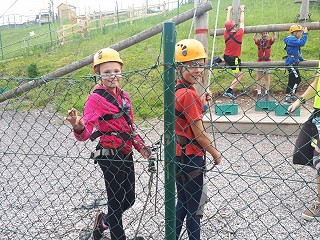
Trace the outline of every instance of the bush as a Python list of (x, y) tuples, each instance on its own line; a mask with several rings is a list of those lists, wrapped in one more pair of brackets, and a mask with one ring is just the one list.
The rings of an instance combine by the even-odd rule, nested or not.
[(27, 73), (29, 78), (34, 78), (38, 77), (40, 73), (39, 72), (37, 65), (34, 63), (33, 63), (29, 65), (27, 69)]

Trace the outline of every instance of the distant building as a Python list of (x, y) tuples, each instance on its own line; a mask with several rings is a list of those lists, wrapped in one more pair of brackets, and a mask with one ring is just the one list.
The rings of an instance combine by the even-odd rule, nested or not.
[(72, 21), (72, 20), (77, 18), (76, 9), (76, 7), (65, 3), (62, 3), (57, 7), (58, 11), (58, 16), (60, 20), (60, 22), (68, 21)]
[(45, 24), (51, 22), (53, 18), (52, 12), (51, 12), (46, 9), (43, 9), (39, 11), (39, 15), (36, 16), (36, 22), (38, 22), (40, 24)]

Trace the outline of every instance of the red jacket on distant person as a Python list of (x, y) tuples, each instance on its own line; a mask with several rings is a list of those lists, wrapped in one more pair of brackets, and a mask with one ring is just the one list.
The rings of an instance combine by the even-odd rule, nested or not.
[(256, 61), (271, 61), (270, 57), (271, 55), (271, 45), (276, 41), (272, 39), (258, 39), (255, 43), (258, 47), (258, 60)]

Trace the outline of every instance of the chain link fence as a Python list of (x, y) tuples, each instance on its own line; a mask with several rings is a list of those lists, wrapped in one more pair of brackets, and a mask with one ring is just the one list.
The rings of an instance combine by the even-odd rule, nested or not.
[[(223, 157), (221, 165), (214, 167), (209, 156), (205, 180), (208, 190), (208, 202), (205, 206), (202, 222), (202, 239), (319, 239), (320, 223), (316, 221), (305, 221), (300, 217), (301, 213), (316, 198), (316, 173), (310, 168), (293, 165), (291, 160), (297, 132), (300, 127), (298, 119), (311, 115), (312, 104), (302, 106), (300, 116), (293, 116), (286, 114), (279, 120), (273, 110), (257, 111), (255, 91), (256, 76), (255, 69), (243, 68), (245, 79), (237, 90), (241, 95), (233, 102), (221, 96), (234, 76), (229, 68), (212, 69), (210, 87), (214, 94), (214, 105), (206, 115), (206, 125)], [(89, 239), (95, 216), (98, 211), (107, 209), (107, 201), (102, 172), (89, 156), (98, 142), (80, 142), (75, 140), (70, 125), (63, 121), (69, 108), (74, 107), (81, 112), (87, 97), (96, 83), (91, 76), (57, 78), (56, 79), (1, 103), (0, 110), (0, 239)], [(155, 172), (150, 171), (150, 161), (143, 159), (138, 153), (134, 152), (136, 179), (136, 203), (124, 213), (124, 228), (129, 239), (138, 235), (148, 239), (165, 239), (165, 227), (164, 150), (162, 144), (155, 160)], [(121, 86), (130, 94), (138, 130), (146, 143), (151, 144), (159, 141), (163, 142), (164, 108), (163, 71), (160, 65), (151, 68), (124, 73)], [(282, 127), (280, 123), (290, 119), (297, 124), (295, 133), (277, 135), (267, 131), (258, 133), (246, 132), (231, 133), (227, 130), (220, 131), (217, 127), (222, 118), (227, 118), (232, 127), (237, 127), (231, 118), (247, 116), (252, 130), (259, 127), (255, 119), (256, 114), (272, 121), (277, 129)], [(278, 104), (282, 103), (289, 72), (275, 68), (270, 68), (272, 83), (269, 96)], [(31, 80), (14, 78), (7, 79), (1, 78), (0, 83), (1, 93), (20, 86)], [(315, 77), (315, 69), (301, 69), (302, 76), (301, 91), (307, 87)], [(220, 113), (216, 109), (217, 104), (238, 104), (239, 113)], [(180, 239), (188, 239), (186, 231)]]

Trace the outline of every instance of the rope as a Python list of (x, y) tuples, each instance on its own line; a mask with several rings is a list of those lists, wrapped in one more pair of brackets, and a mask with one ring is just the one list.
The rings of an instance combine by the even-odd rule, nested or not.
[[(210, 64), (210, 69), (212, 69), (212, 60), (214, 55), (215, 47), (216, 37), (216, 33), (218, 22), (219, 11), (220, 5), (220, 0), (218, 0), (217, 8), (216, 13), (216, 17), (214, 33), (213, 40), (211, 56), (211, 60), (209, 64)], [(215, 133), (213, 125), (211, 125), (212, 130), (213, 140), (215, 148), (216, 148), (216, 142)], [(210, 84), (211, 74), (212, 76), (212, 71), (209, 71), (208, 84), (207, 88), (209, 88)], [(211, 123), (213, 119), (212, 113), (213, 112), (209, 111), (209, 116)], [(211, 105), (209, 100), (209, 108), (214, 104), (212, 103)]]
[(161, 140), (160, 140), (154, 144), (153, 145), (151, 151), (151, 155), (149, 159), (148, 172), (150, 172), (150, 175), (148, 183), (148, 192), (147, 197), (144, 204), (142, 211), (135, 234), (135, 240), (137, 237), (137, 235), (140, 229), (140, 227), (147, 205), (148, 202), (150, 197), (151, 197), (151, 190), (153, 181), (153, 177), (154, 175), (157, 171), (155, 167), (155, 161), (157, 161), (159, 159), (158, 154), (158, 149), (160, 148)]
[[(216, 35), (217, 27), (218, 23), (218, 19), (220, 4), (220, 0), (218, 0), (218, 3), (216, 13), (216, 18), (214, 32), (213, 40), (212, 49), (211, 57), (210, 66), (210, 70), (212, 67), (212, 61), (214, 54), (215, 49)], [(211, 70), (209, 73), (208, 86), (210, 85), (211, 74)]]
[(194, 15), (193, 16), (191, 25), (188, 37), (189, 40), (190, 38), (193, 27), (194, 21), (196, 14), (197, 8), (195, 8)]

